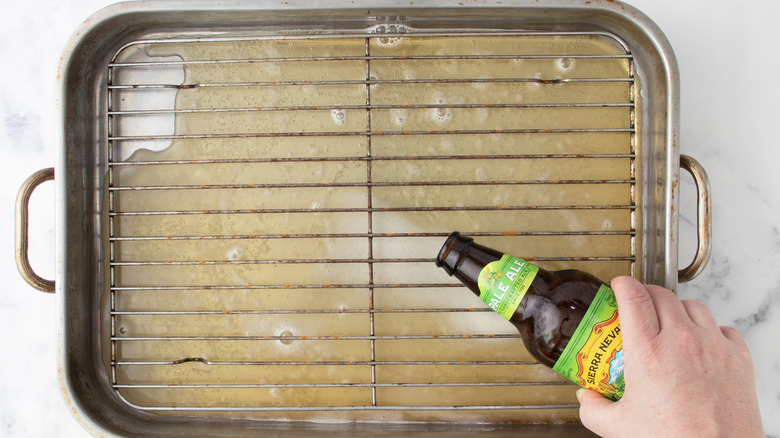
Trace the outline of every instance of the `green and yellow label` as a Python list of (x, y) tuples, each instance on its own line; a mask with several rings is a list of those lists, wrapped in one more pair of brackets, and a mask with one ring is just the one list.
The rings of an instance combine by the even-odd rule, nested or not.
[(500, 260), (489, 263), (481, 271), (478, 280), (478, 285), (480, 292), (480, 299), (489, 305), (488, 306), (508, 320), (511, 318), (531, 284), (540, 268), (521, 259), (504, 254)]
[(553, 368), (555, 371), (583, 387), (595, 390), (613, 400), (618, 400), (623, 396), (625, 385), (623, 373), (623, 353), (616, 299), (612, 290), (607, 285), (602, 285), (571, 339)]

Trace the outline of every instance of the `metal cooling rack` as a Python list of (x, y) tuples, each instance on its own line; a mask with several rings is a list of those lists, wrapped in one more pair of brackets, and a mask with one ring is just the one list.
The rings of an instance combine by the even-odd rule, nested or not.
[[(381, 379), (379, 375), (386, 368), (471, 367), (478, 371), (496, 367), (540, 367), (530, 357), (478, 358), (418, 357), (403, 361), (385, 352), (396, 343), (424, 341), (421, 345), (506, 342), (522, 345), (516, 333), (406, 333), (380, 318), (489, 315), (490, 309), (447, 305), (391, 308), (377, 306), (377, 293), (396, 290), (471, 293), (445, 277), (426, 282), (403, 274), (406, 269), (433, 265), (433, 255), (451, 230), (450, 216), (525, 214), (538, 215), (542, 224), (549, 215), (570, 214), (575, 218), (612, 213), (621, 219), (614, 229), (583, 228), (557, 229), (514, 227), (458, 230), (476, 237), (511, 239), (578, 239), (595, 248), (601, 238), (620, 239), (627, 251), (623, 254), (551, 255), (520, 254), (545, 266), (572, 265), (630, 274), (636, 269), (635, 82), (632, 56), (613, 35), (600, 33), (423, 33), (397, 27), (364, 34), (139, 41), (126, 45), (109, 66), (109, 211), (111, 287), (109, 293), (111, 382), (117, 394), (130, 404), (146, 411), (278, 412), (343, 411), (480, 411), (575, 410), (573, 386), (546, 373), (536, 380), (486, 379), (411, 381)], [(364, 103), (351, 104), (335, 101), (321, 105), (245, 106), (230, 101), (223, 107), (167, 108), (130, 107), (121, 100), (130, 94), (171, 90), (179, 93), (232, 88), (307, 89), (321, 90), (335, 86), (354, 86)], [(615, 186), (626, 192), (625, 203), (605, 204), (578, 201), (538, 205), (470, 200), (461, 204), (424, 203), (398, 206), (377, 203), (377, 190), (425, 190), (523, 186), (573, 188)], [(304, 137), (337, 144), (344, 138), (359, 138), (365, 148), (360, 154), (224, 157), (214, 156), (167, 159), (135, 159), (117, 151), (147, 142), (255, 142), (259, 150), (270, 139)], [(287, 192), (291, 190), (362, 190), (363, 205), (222, 208), (218, 205), (123, 210), (123, 196), (220, 192), (228, 194), (247, 190)], [(141, 118), (195, 116), (217, 118), (265, 113), (280, 117), (322, 112), (362, 118), (361, 129), (318, 130), (300, 126), (266, 132), (261, 125), (242, 132), (185, 132), (165, 133), (126, 132), (124, 121)], [(341, 239), (359, 241), (362, 250), (332, 258), (292, 256), (275, 258), (201, 259), (187, 253), (167, 259), (126, 257), (122, 245), (152, 245), (156, 248), (182, 243), (199, 246), (223, 242), (328, 241)], [(532, 178), (481, 179), (477, 174), (451, 178), (377, 178), (377, 170), (389, 163), (403, 170), (434, 162), (455, 172), (464, 162), (487, 166), (499, 160), (573, 162), (575, 169), (608, 160), (620, 162), (623, 176), (597, 176), (546, 179)], [(207, 67), (216, 69), (252, 65), (309, 65), (360, 62), (365, 68), (363, 78), (323, 79), (317, 78), (189, 82), (187, 77), (180, 83), (128, 82), (123, 75), (128, 69), (158, 69)], [(189, 181), (169, 183), (124, 184), (121, 173), (128, 169), (187, 169), (214, 166), (297, 166), (303, 163), (357, 168), (363, 179), (306, 177), (301, 181)], [(531, 77), (472, 77), (375, 77), (375, 64), (412, 62), (452, 64), (477, 62), (602, 63), (610, 69), (617, 65), (626, 74), (603, 77), (568, 77), (553, 70)], [(444, 88), (468, 85), (525, 84), (541, 87), (580, 86), (581, 93), (557, 102), (382, 103), (371, 97), (377, 87), (402, 89), (425, 84)], [(259, 41), (316, 42), (331, 39), (364, 48), (360, 54), (266, 56), (229, 58), (122, 61), (121, 53), (167, 45), (254, 44)], [(575, 143), (592, 135), (619, 135), (624, 151), (603, 153), (562, 150), (551, 152), (524, 152), (522, 146), (505, 153), (479, 154), (468, 147), (475, 139), (560, 136)], [(265, 281), (210, 284), (178, 282), (182, 270), (211, 269), (221, 272), (284, 266), (356, 272), (351, 282), (300, 282), (286, 271)], [(272, 294), (355, 292), (364, 294), (364, 307), (230, 308), (230, 297), (265, 291)], [(284, 334), (277, 331), (239, 333), (227, 319), (355, 317), (364, 328), (343, 333)], [(473, 110), (508, 114), (500, 126), (480, 128), (430, 125), (423, 129), (377, 129), (377, 118), (391, 111), (413, 118), (424, 112), (454, 113)], [(431, 44), (451, 38), (517, 40), (518, 53), (483, 54), (464, 51), (455, 54), (373, 52), (387, 42), (421, 40)], [(247, 230), (230, 225), (234, 219), (286, 215), (326, 222), (349, 216), (363, 227), (332, 231), (294, 229)], [(568, 125), (556, 123), (528, 126), (513, 123), (529, 111), (620, 111), (622, 123), (611, 126)], [(524, 40), (552, 37), (566, 39), (603, 39), (618, 47), (617, 53), (522, 53)], [(390, 155), (375, 152), (377, 138), (418, 139), (439, 136), (458, 142), (458, 152)], [(357, 357), (305, 356), (261, 355), (267, 344), (290, 343), (353, 343), (364, 351)], [(236, 368), (283, 369), (327, 368), (326, 378), (238, 381), (228, 378)], [(223, 390), (247, 394), (258, 391), (304, 392), (313, 396), (305, 403), (258, 403), (251, 397), (200, 399), (178, 396), (183, 393), (218, 393)], [(185, 297), (174, 309), (126, 303), (132, 294), (188, 296), (189, 292), (200, 297), (212, 294), (218, 304), (209, 307), (189, 305)], [(392, 256), (377, 253), (378, 244), (397, 239), (403, 243), (425, 240), (430, 251)], [(597, 91), (608, 83), (625, 88), (623, 101), (587, 101), (587, 86)], [(411, 231), (400, 223), (394, 228), (394, 215), (432, 215), (437, 226)], [(451, 402), (438, 404), (416, 403), (417, 391), (454, 391)], [(342, 404), (316, 395), (324, 391), (358, 391), (361, 402)], [(179, 317), (202, 321), (198, 333), (165, 332)], [(186, 228), (190, 217), (207, 217), (225, 225), (216, 232)], [(198, 347), (224, 344), (254, 349), (252, 355), (237, 350), (223, 356), (198, 351)], [(555, 395), (507, 402), (504, 393), (522, 388)], [(125, 281), (131, 269), (146, 270), (171, 281)], [(145, 378), (142, 370), (152, 368), (166, 375), (194, 372), (188, 380)], [(482, 387), (498, 388), (495, 399), (468, 400), (469, 390)], [(169, 232), (161, 233), (141, 225), (162, 222)], [(349, 380), (338, 369), (358, 370), (359, 378)], [(128, 227), (124, 221), (139, 221), (137, 227)]]

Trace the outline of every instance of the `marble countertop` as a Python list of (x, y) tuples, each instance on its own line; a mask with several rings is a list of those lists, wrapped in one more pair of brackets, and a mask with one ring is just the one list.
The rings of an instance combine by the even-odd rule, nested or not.
[[(780, 437), (780, 351), (776, 343), (780, 328), (780, 204), (777, 164), (780, 160), (780, 147), (776, 131), (780, 110), (775, 100), (780, 96), (780, 83), (773, 78), (780, 72), (780, 59), (776, 47), (780, 39), (780, 3), (773, 0), (727, 1), (630, 0), (664, 31), (675, 51), (681, 74), (681, 126), (680, 151), (699, 160), (711, 178), (713, 198), (713, 256), (701, 276), (677, 289), (682, 298), (703, 300), (713, 311), (720, 324), (734, 326), (745, 335), (754, 357), (761, 410), (767, 436)], [(56, 70), (65, 42), (82, 21), (112, 0), (27, 0), (3, 3), (0, 19), (0, 58), (5, 62), (0, 74), (0, 145), (4, 159), (0, 161), (0, 206), (0, 272), (6, 284), (0, 304), (0, 435), (11, 437), (82, 437), (88, 435), (71, 416), (62, 398), (57, 377), (54, 297), (32, 290), (20, 277), (13, 261), (13, 207), (17, 189), (29, 174), (54, 164), (53, 129), (55, 113), (54, 98)], [(54, 184), (48, 183), (35, 193), (31, 208), (31, 259), (39, 274), (54, 279)], [(684, 175), (681, 182), (680, 263), (685, 265), (695, 252), (695, 189), (690, 178)]]

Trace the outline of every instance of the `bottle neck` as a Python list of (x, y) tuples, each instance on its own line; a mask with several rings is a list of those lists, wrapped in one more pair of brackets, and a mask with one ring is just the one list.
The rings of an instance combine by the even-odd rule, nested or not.
[(444, 243), (436, 259), (436, 265), (442, 268), (451, 276), (455, 275), (468, 254), (469, 249), (473, 244), (473, 239), (461, 236), (459, 232), (453, 232)]
[(473, 239), (461, 236), (458, 232), (452, 233), (443, 246), (437, 257), (436, 262), (437, 266), (444, 268), (448, 274), (457, 278), (476, 294), (480, 296), (480, 291), (478, 287), (478, 278), (483, 268), (490, 262), (501, 259), (503, 253), (481, 245), (474, 243)]

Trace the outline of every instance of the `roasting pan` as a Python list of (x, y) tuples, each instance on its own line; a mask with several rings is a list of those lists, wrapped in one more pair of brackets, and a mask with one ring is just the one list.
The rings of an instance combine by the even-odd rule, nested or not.
[[(335, 433), (357, 436), (589, 435), (578, 422), (575, 387), (529, 358), (516, 334), (465, 289), (437, 271), (432, 261), (441, 243), (454, 228), (551, 269), (576, 266), (607, 280), (622, 273), (671, 288), (701, 272), (709, 257), (709, 185), (701, 166), (678, 150), (678, 69), (670, 46), (658, 28), (635, 8), (616, 1), (537, 1), (463, 2), (133, 2), (116, 4), (93, 15), (69, 42), (58, 74), (56, 164), (28, 179), (17, 198), (17, 262), (28, 283), (57, 295), (60, 379), (67, 404), (83, 426), (94, 435), (222, 436), (227, 435), (323, 436)], [(27, 200), (35, 186), (57, 175), (57, 277), (54, 282), (37, 277), (27, 262)], [(681, 166), (692, 173), (699, 189), (699, 248), (689, 268), (677, 272), (678, 177)]]

